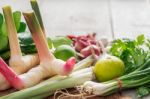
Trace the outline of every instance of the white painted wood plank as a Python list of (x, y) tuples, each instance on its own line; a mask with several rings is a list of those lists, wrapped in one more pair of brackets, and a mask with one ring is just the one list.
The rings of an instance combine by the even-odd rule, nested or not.
[(113, 24), (115, 36), (117, 38), (122, 37), (126, 37), (133, 38), (142, 33), (149, 37), (150, 37), (150, 3), (149, 5), (146, 1), (148, 0), (112, 0), (111, 3)]
[[(112, 38), (110, 37), (113, 35), (111, 35), (109, 19), (108, 7), (108, 3), (107, 0), (38, 0), (42, 14), (44, 22), (48, 36), (63, 35), (70, 34), (83, 34), (93, 32), (99, 33), (98, 34), (99, 39), (102, 35)], [(27, 10), (31, 9), (30, 5), (29, 0), (0, 0), (0, 7), (1, 7), (5, 4), (10, 4), (14, 10)]]
[(43, 12), (44, 18), (47, 22), (47, 24), (45, 24), (46, 28), (48, 31), (50, 33), (53, 33), (53, 35), (64, 35), (69, 33), (76, 34), (82, 34), (86, 33), (93, 32), (99, 33), (99, 36), (104, 35), (110, 37), (111, 37), (109, 20), (108, 13), (108, 8), (107, 1), (101, 0), (61, 0), (63, 1), (57, 0), (50, 0), (52, 1), (43, 2), (41, 5), (41, 11)]

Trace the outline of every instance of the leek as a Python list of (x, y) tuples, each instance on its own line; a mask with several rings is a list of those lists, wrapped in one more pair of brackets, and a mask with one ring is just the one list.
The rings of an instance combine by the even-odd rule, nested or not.
[[(63, 76), (57, 75), (50, 78), (42, 82), (37, 85), (36, 85), (33, 87), (21, 90), (22, 91), (15, 92), (2, 97), (0, 98), (3, 99), (25, 99), (29, 98), (34, 99), (38, 99), (49, 96), (49, 95), (53, 94), (55, 90), (63, 88), (67, 88), (74, 87), (74, 86), (83, 84), (85, 81), (93, 79), (92, 78), (92, 70), (91, 68), (85, 69), (83, 68), (86, 68), (92, 65), (93, 62), (95, 61), (93, 57), (91, 56), (88, 57), (81, 61), (76, 64), (72, 74), (70, 74), (70, 76), (66, 77), (68, 76)], [(79, 80), (79, 79), (83, 79), (80, 81)], [(77, 81), (78, 81), (80, 82), (76, 82)], [(54, 85), (54, 89), (53, 87)], [(76, 76), (77, 75), (79, 76)]]

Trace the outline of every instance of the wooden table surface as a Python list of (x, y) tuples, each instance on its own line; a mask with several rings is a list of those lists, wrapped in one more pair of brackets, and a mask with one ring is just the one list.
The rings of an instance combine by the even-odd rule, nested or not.
[[(142, 33), (145, 34), (146, 37), (150, 37), (150, 4), (149, 0), (39, 0), (39, 3), (43, 19), (47, 34), (49, 36), (63, 35), (70, 34), (83, 34), (88, 33), (95, 32), (98, 34), (98, 38), (100, 38), (104, 36), (110, 38), (110, 39), (126, 37), (133, 38)], [(11, 5), (14, 10), (19, 10), (26, 11), (31, 10), (29, 0), (0, 0), (0, 7), (4, 6), (5, 5)], [(137, 99), (137, 98), (134, 93), (134, 91), (125, 91), (125, 94), (129, 96), (133, 97), (133, 99)], [(150, 97), (147, 97), (143, 99), (150, 99)], [(2, 9), (0, 9), (0, 12), (2, 12)]]

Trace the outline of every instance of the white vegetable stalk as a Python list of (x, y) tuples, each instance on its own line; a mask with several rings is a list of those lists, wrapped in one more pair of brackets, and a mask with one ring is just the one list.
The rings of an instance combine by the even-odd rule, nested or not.
[[(7, 30), (8, 34), (10, 49), (10, 54), (9, 65), (17, 74), (21, 74), (27, 71), (38, 64), (39, 64), (39, 59), (37, 54), (29, 55), (22, 56), (21, 50), (19, 44), (19, 42), (17, 36), (17, 32), (13, 18), (12, 13), (10, 6), (5, 6), (7, 7), (3, 7), (3, 11), (6, 23)], [(0, 75), (0, 90), (4, 90), (9, 88), (10, 87), (8, 83), (2, 75)]]
[(99, 95), (102, 96), (107, 92), (111, 91), (116, 84), (116, 82), (106, 83), (98, 83), (91, 81), (87, 81), (83, 84), (82, 88), (83, 86), (83, 90), (89, 94)]
[[(63, 79), (59, 80), (60, 79), (53, 80), (55, 79), (51, 80), (50, 81), (51, 77), (50, 79), (43, 82), (37, 85), (30, 88), (24, 89), (20, 91), (7, 95), (8, 96), (1, 97), (1, 99), (28, 99), (32, 97), (44, 94), (49, 92), (49, 93), (53, 94), (53, 90), (54, 91), (59, 89), (70, 88), (81, 85), (82, 84), (86, 81), (89, 81), (93, 79), (93, 72), (92, 67), (90, 67), (85, 69), (84, 69), (74, 72), (67, 77)], [(36, 98), (38, 99), (38, 97)]]
[[(86, 67), (91, 67), (95, 60), (93, 56), (88, 56), (88, 57), (82, 60), (75, 64), (73, 71), (73, 73), (82, 69), (88, 68)], [(49, 79), (42, 82), (39, 84), (43, 84), (44, 82), (48, 82), (52, 81), (52, 82), (56, 80), (61, 80), (67, 78), (67, 76), (55, 75), (57, 76), (54, 76), (50, 78)], [(83, 70), (83, 71), (84, 71), (85, 70)]]
[(51, 77), (58, 74), (61, 75), (69, 75), (72, 71), (74, 67), (76, 59), (73, 57), (69, 58), (67, 61), (59, 60), (61, 59), (56, 59), (55, 57), (49, 50), (48, 44), (45, 36), (44, 35), (42, 30), (40, 26), (37, 18), (34, 12), (30, 12), (28, 13), (23, 13), (23, 14), (28, 25), (30, 31), (32, 35), (33, 40), (36, 46), (40, 61), (40, 63), (38, 66), (31, 69), (27, 72), (23, 74), (18, 76), (18, 75), (9, 68), (7, 67), (9, 66), (5, 65), (0, 66), (0, 70), (3, 75), (11, 85), (15, 88), (20, 90), (26, 88), (31, 87), (39, 83), (43, 80), (47, 78)]

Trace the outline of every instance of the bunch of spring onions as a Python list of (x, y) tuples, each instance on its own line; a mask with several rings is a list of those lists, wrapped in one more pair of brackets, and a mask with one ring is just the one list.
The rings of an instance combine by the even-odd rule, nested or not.
[(92, 56), (90, 56), (81, 61), (76, 64), (74, 69), (72, 73), (68, 76), (63, 76), (57, 75), (50, 78), (32, 87), (28, 88), (12, 93), (5, 96), (0, 97), (0, 99), (27, 99), (31, 98), (32, 99), (41, 99), (48, 96), (53, 94), (57, 89), (68, 88), (70, 88), (81, 85), (86, 81), (89, 81), (93, 79), (93, 76), (92, 67), (90, 67), (95, 60)]
[(88, 81), (84, 83), (82, 87), (83, 87), (83, 90), (89, 94), (91, 94), (103, 96), (109, 95), (115, 92), (120, 91), (124, 89), (133, 88), (147, 84), (149, 84), (150, 82), (150, 59), (147, 59), (147, 61), (137, 69), (134, 71), (128, 74), (122, 76), (116, 79), (109, 81), (101, 83), (94, 82), (92, 81)]

